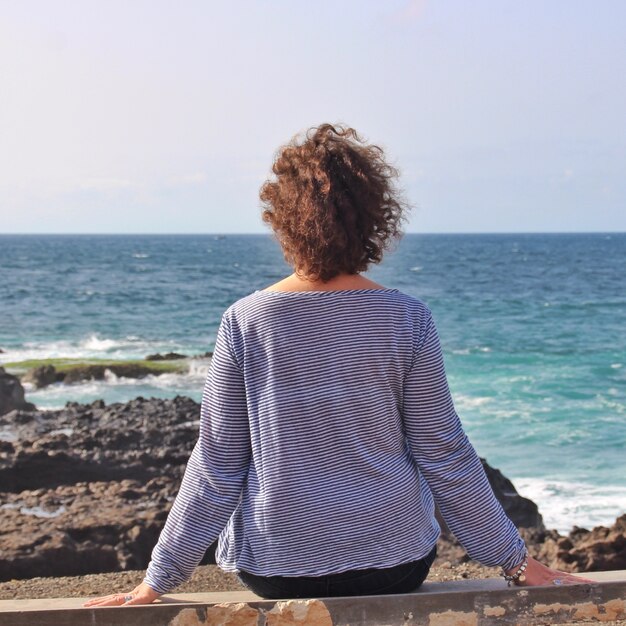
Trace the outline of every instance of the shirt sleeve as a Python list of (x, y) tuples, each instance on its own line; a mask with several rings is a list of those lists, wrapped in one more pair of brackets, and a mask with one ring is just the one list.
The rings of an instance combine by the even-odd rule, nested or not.
[(182, 484), (154, 550), (144, 581), (157, 592), (166, 593), (189, 578), (210, 544), (217, 538), (238, 504), (249, 467), (251, 450), (245, 389), (242, 372), (232, 351), (228, 321), (225, 316), (220, 326), (212, 359), (202, 398), (199, 437), (188, 462)]
[(479, 458), (464, 431), (453, 404), (447, 381), (439, 339), (432, 317), (428, 314), (412, 367), (405, 381), (404, 398), (404, 422), (408, 441), (419, 468), (430, 488), (446, 523), (471, 557), (485, 565), (510, 568), (522, 562), (526, 548), (515, 526), (503, 511), (492, 490)]

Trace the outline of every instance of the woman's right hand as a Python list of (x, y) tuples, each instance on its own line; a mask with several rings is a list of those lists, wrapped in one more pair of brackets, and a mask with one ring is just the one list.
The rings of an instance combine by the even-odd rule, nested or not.
[(126, 594), (113, 594), (92, 599), (84, 603), (83, 606), (89, 608), (95, 607), (116, 606), (124, 606), (146, 604), (152, 603), (161, 595), (143, 582), (130, 592)]
[[(578, 584), (593, 583), (593, 580), (588, 579), (550, 568), (530, 556), (528, 558), (528, 565), (524, 573), (525, 578), (524, 582), (519, 582), (518, 586), (534, 586), (571, 585)], [(519, 568), (514, 568), (506, 572), (511, 575)]]

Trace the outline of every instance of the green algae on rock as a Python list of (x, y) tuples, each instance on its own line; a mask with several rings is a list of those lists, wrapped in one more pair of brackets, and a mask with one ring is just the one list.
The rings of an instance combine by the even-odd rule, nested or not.
[(157, 361), (144, 359), (136, 360), (78, 359), (64, 358), (52, 358), (48, 359), (29, 360), (6, 363), (5, 367), (7, 371), (20, 377), (22, 382), (31, 383), (37, 388), (41, 388), (56, 382), (62, 382), (68, 384), (85, 380), (103, 380), (108, 371), (119, 377), (134, 378), (141, 378), (151, 375), (158, 375), (166, 373), (184, 373), (189, 370), (187, 359)]

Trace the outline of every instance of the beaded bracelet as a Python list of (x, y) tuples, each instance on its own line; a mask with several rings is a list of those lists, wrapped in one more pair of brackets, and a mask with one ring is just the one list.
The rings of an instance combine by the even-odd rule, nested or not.
[(502, 574), (503, 578), (507, 581), (507, 586), (510, 587), (514, 585), (518, 585), (526, 580), (524, 573), (528, 566), (528, 556), (525, 556), (524, 560), (520, 566), (513, 574), (509, 575), (503, 572)]

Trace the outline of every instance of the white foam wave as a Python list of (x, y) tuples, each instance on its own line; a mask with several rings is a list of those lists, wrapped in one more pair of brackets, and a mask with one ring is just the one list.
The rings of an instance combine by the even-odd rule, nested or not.
[(485, 346), (471, 346), (473, 347), (454, 349), (450, 352), (455, 355), (467, 355), (479, 353), (488, 353), (492, 351), (491, 347)]
[(193, 359), (189, 361), (189, 365), (188, 376), (192, 377), (196, 379), (200, 379), (204, 380), (207, 376), (210, 368), (210, 359), (202, 358), (204, 359)]
[(72, 436), (74, 432), (74, 429), (70, 427), (66, 427), (68, 428), (62, 428), (53, 430), (48, 433), (52, 436), (57, 435), (62, 435), (68, 437)]
[(10, 442), (12, 443), (17, 441), (18, 439), (17, 435), (11, 430), (6, 428), (2, 429), (0, 429), (0, 441)]
[(553, 528), (565, 535), (575, 526), (590, 528), (601, 525), (606, 526), (612, 525), (618, 516), (626, 512), (626, 486), (596, 485), (535, 478), (514, 478), (513, 483), (520, 494), (534, 501), (537, 505), (547, 528)]
[(146, 340), (134, 335), (114, 339), (93, 333), (81, 339), (75, 341), (25, 342), (21, 348), (4, 348), (5, 352), (0, 354), (0, 364), (19, 361), (55, 358), (83, 359), (96, 358), (137, 359), (142, 359), (150, 353), (163, 352), (188, 352), (190, 348), (173, 341), (162, 341)]
[(66, 507), (62, 505), (57, 508), (58, 509), (52, 510), (45, 509), (40, 506), (30, 507), (23, 506), (18, 503), (7, 503), (0, 506), (0, 509), (19, 509), (20, 513), (24, 515), (29, 515), (41, 518), (47, 518), (49, 519), (57, 517), (66, 511)]
[(455, 404), (458, 409), (463, 409), (474, 408), (482, 406), (492, 401), (494, 399), (490, 397), (472, 396), (468, 396), (461, 394), (455, 395), (454, 400)]
[(148, 397), (173, 397), (177, 395), (185, 395), (199, 401), (208, 369), (208, 363), (199, 360), (197, 364), (192, 360), (193, 365), (190, 371), (186, 373), (167, 373), (159, 375), (149, 375), (143, 378), (131, 378), (119, 377), (106, 369), (104, 379), (84, 381), (67, 385), (60, 383), (54, 384), (39, 390), (34, 390), (26, 394), (28, 401), (33, 402), (39, 409), (48, 410), (61, 408), (69, 401), (88, 403), (98, 399), (104, 398), (107, 403), (128, 401), (139, 396)]
[(117, 347), (120, 342), (112, 339), (101, 339), (96, 335), (91, 335), (81, 343), (82, 347), (87, 350), (96, 351), (109, 351), (113, 348)]
[(132, 254), (132, 257), (138, 259), (143, 259), (150, 258), (150, 255), (146, 253), (136, 253)]
[(31, 507), (21, 507), (19, 512), (25, 515), (29, 515), (41, 518), (45, 518), (49, 519), (58, 517), (59, 516), (66, 511), (66, 507), (62, 505), (53, 511), (47, 510), (39, 506)]

